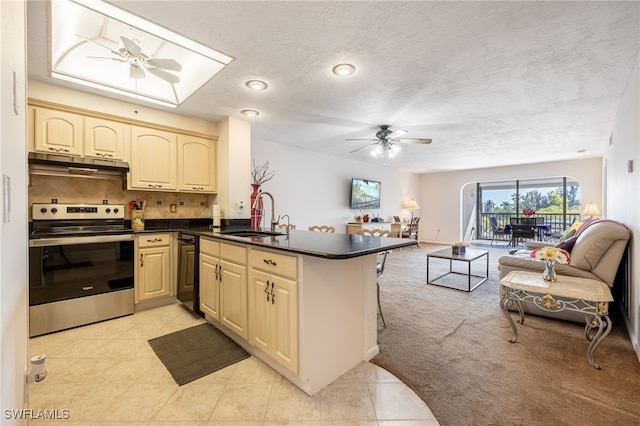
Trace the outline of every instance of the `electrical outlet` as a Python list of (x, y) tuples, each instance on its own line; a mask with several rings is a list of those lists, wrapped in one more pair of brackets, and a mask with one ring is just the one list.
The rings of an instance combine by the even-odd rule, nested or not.
[(170, 213), (177, 213), (177, 204), (172, 204), (174, 203), (170, 204)]

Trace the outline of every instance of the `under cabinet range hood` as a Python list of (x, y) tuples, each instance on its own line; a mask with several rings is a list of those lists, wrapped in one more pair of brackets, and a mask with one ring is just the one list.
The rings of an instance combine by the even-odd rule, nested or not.
[(60, 154), (56, 154), (34, 153), (32, 152), (28, 154), (29, 172), (33, 174), (61, 176), (94, 178), (109, 179), (126, 179), (126, 174), (129, 170), (129, 163), (118, 160), (72, 156)]

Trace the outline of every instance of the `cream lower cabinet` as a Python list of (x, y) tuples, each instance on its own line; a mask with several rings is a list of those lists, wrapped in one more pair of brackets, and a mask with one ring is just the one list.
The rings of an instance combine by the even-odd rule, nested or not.
[(141, 234), (136, 237), (135, 251), (136, 261), (135, 275), (136, 291), (136, 303), (172, 295), (171, 262), (171, 234), (167, 233), (161, 233), (157, 234)]
[(249, 343), (266, 354), (293, 373), (298, 374), (299, 357), (298, 336), (298, 302), (297, 257), (278, 254), (260, 250), (251, 250), (249, 257), (250, 270), (249, 277)]
[(214, 319), (243, 338), (248, 339), (247, 294), (247, 249), (244, 247), (201, 238), (200, 243), (200, 309)]

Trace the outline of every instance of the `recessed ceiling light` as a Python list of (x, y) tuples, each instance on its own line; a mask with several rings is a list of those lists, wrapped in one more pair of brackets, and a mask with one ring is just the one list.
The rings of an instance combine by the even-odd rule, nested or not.
[(259, 111), (247, 109), (249, 110), (242, 110), (241, 113), (242, 114), (245, 116), (250, 117), (256, 117), (260, 115)]
[(339, 64), (333, 67), (332, 71), (335, 75), (342, 76), (348, 76), (354, 74), (356, 70), (355, 66), (345, 63), (343, 64)]
[(267, 83), (264, 82), (260, 80), (250, 80), (245, 83), (245, 86), (253, 90), (258, 91), (266, 90), (268, 86)]

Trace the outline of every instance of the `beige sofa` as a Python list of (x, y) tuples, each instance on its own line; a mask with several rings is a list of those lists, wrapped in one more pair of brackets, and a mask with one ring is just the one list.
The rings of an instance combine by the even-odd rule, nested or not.
[[(605, 219), (597, 219), (584, 222), (573, 237), (575, 242), (570, 252), (571, 260), (569, 264), (557, 264), (555, 268), (558, 275), (564, 275), (594, 279), (605, 282), (609, 287), (613, 287), (615, 277), (630, 236), (629, 230), (621, 223)], [(544, 268), (543, 262), (532, 259), (529, 255), (533, 248), (540, 245), (540, 243), (534, 244), (529, 243), (526, 250), (519, 250), (511, 254), (500, 257), (498, 263), (499, 274), (500, 280), (513, 270), (526, 270), (543, 272)], [(522, 305), (526, 312), (533, 314), (579, 322), (585, 322), (584, 315), (566, 311), (556, 312), (548, 312), (535, 305), (526, 303)]]

